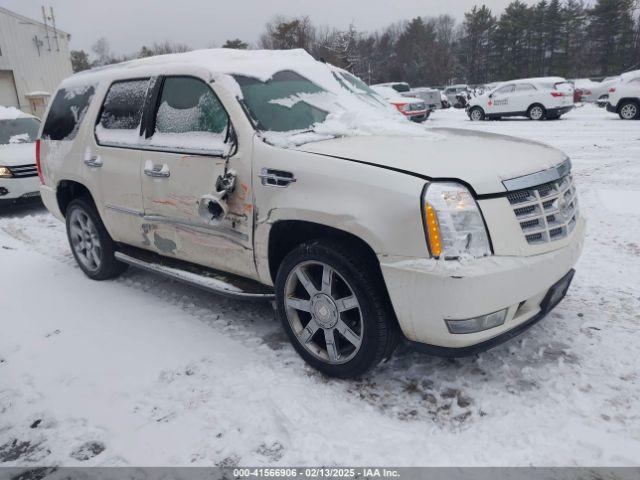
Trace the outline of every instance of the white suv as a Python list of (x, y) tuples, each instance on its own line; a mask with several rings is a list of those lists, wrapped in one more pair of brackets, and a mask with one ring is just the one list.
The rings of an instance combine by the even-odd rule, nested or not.
[(618, 113), (621, 119), (627, 120), (640, 119), (640, 70), (635, 70), (621, 75), (619, 81), (611, 86), (609, 90), (609, 96), (607, 106), (608, 111), (614, 113)]
[(336, 78), (334, 69), (301, 51), (240, 51), (219, 49), (148, 58), (78, 74), (64, 81), (52, 102), (41, 134), (39, 163), (44, 180), (40, 190), (47, 209), (66, 223), (71, 250), (84, 274), (95, 280), (114, 278), (130, 264), (210, 291), (245, 299), (274, 299), (277, 313), (295, 349), (310, 364), (329, 375), (348, 377), (359, 375), (391, 354), (400, 334), (432, 353), (448, 356), (467, 355), (496, 345), (535, 323), (557, 305), (567, 292), (583, 242), (585, 222), (580, 214), (568, 158), (560, 151), (534, 142), (476, 132), (445, 129), (430, 130), (404, 119), (396, 110), (362, 88), (355, 90)]
[(503, 83), (483, 94), (470, 100), (467, 110), (470, 120), (479, 121), (485, 119), (497, 119), (510, 116), (526, 116), (533, 120), (556, 119), (574, 108), (573, 94), (574, 90), (572, 85), (564, 79), (559, 77), (544, 77), (515, 80)]

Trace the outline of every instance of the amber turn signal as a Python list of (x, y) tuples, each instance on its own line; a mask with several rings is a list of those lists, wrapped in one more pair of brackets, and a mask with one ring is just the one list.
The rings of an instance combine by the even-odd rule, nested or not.
[(432, 256), (439, 257), (442, 252), (441, 236), (436, 211), (427, 201), (425, 204), (425, 212), (429, 246)]

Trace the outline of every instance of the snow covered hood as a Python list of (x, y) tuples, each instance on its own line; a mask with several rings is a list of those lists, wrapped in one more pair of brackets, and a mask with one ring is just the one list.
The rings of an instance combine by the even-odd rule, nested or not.
[(35, 143), (21, 143), (19, 144), (5, 144), (0, 145), (0, 165), (10, 167), (14, 166), (35, 164)]
[(513, 137), (462, 129), (434, 128), (428, 130), (438, 135), (433, 137), (373, 136), (355, 136), (306, 144), (296, 148), (301, 151), (358, 161), (393, 169), (404, 171), (433, 179), (458, 179), (470, 184), (478, 195), (506, 192), (503, 181), (548, 169), (562, 163), (567, 157), (563, 152), (541, 143)]
[(14, 107), (6, 107), (0, 105), (0, 120), (12, 120), (18, 118), (26, 118), (33, 116), (26, 114), (20, 110)]

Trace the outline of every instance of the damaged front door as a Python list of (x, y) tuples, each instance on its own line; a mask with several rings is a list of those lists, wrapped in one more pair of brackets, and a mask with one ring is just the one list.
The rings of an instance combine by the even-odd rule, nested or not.
[[(147, 133), (141, 162), (144, 205), (144, 220), (140, 234), (146, 247), (161, 254), (239, 274), (252, 274), (254, 268), (251, 248), (252, 214), (245, 207), (251, 200), (251, 193), (248, 188), (249, 182), (240, 183), (247, 165), (247, 178), (250, 173), (250, 164), (234, 149), (234, 138), (228, 115), (215, 94), (205, 82), (192, 76), (164, 77), (156, 104), (155, 118)], [(227, 170), (225, 157), (232, 154)]]

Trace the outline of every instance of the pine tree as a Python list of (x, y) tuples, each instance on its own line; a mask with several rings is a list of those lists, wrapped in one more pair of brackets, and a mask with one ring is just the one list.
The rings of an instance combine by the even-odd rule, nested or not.
[(496, 24), (496, 20), (492, 14), (489, 8), (484, 5), (479, 8), (475, 5), (470, 12), (465, 13), (465, 19), (462, 26), (461, 37), (459, 43), (458, 55), (459, 61), (463, 67), (463, 71), (468, 82), (473, 83), (483, 83), (487, 82), (492, 78), (489, 66), (490, 53), (493, 47), (491, 41), (492, 34)]
[(593, 58), (598, 75), (609, 75), (619, 73), (632, 67), (634, 62), (633, 42), (634, 30), (633, 8), (634, 0), (598, 0), (593, 8), (588, 11), (589, 25), (588, 29), (590, 40), (590, 48), (594, 53)]

